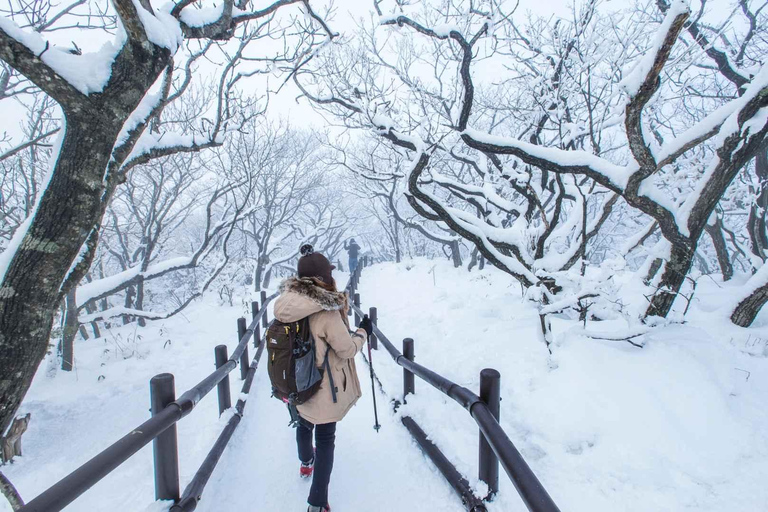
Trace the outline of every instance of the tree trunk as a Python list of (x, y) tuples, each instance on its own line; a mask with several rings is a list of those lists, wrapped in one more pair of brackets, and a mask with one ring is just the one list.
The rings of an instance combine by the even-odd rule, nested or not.
[(59, 290), (83, 244), (102, 216), (101, 202), (104, 191), (104, 172), (111, 156), (110, 152), (122, 126), (122, 122), (109, 121), (110, 117), (100, 112), (92, 112), (90, 117), (84, 114), (85, 119), (80, 119), (70, 114), (66, 115), (66, 132), (50, 183), (42, 195), (38, 209), (22, 242), (11, 261), (0, 289), (0, 362), (5, 377), (0, 382), (0, 432), (7, 428), (30, 385), (36, 370), (46, 353), (54, 315), (59, 299)]
[[(92, 329), (94, 338), (100, 338), (100, 330), (97, 321), (90, 322)], [(86, 312), (89, 314), (96, 312), (92, 302), (88, 302), (85, 306)]]
[(710, 237), (713, 243), (723, 278), (723, 281), (729, 281), (733, 276), (733, 268), (727, 248), (725, 239), (723, 233), (723, 229), (722, 220), (718, 217), (714, 225), (707, 224), (704, 229)]
[(463, 264), (461, 256), (460, 245), (458, 240), (453, 240), (449, 245), (451, 253), (453, 264), (455, 268), (460, 268)]
[(768, 235), (766, 232), (766, 223), (765, 218), (768, 207), (768, 143), (757, 154), (755, 158), (755, 172), (759, 182), (759, 190), (754, 202), (751, 206), (747, 224), (747, 228), (750, 238), (752, 252), (762, 260), (768, 259)]
[(661, 268), (663, 263), (663, 259), (659, 258), (655, 258), (651, 264), (649, 268), (645, 278), (643, 280), (646, 285), (650, 285), (655, 277), (658, 273)]
[(479, 258), (478, 260), (479, 249), (475, 248), (471, 253), (470, 258), (470, 262), (467, 268), (467, 270), (471, 272), (471, 270), (478, 264)]
[(670, 310), (680, 290), (691, 267), (696, 248), (694, 244), (687, 241), (673, 244), (670, 251), (670, 258), (662, 262), (662, 275), (656, 292), (653, 296), (644, 316), (648, 317), (653, 316), (666, 317)]
[(272, 266), (266, 273), (264, 277), (263, 288), (261, 289), (268, 289), (270, 284), (272, 274), (273, 270)]
[[(137, 284), (136, 289), (136, 294), (135, 309), (143, 311), (144, 289), (144, 282), (142, 278)], [(146, 326), (146, 321), (143, 317), (139, 317), (138, 322), (139, 326), (144, 327)]]
[(73, 368), (74, 352), (74, 342), (77, 333), (80, 326), (78, 318), (78, 309), (76, 301), (76, 287), (73, 287), (66, 297), (64, 304), (64, 319), (62, 333), (61, 370), (70, 372)]
[(768, 301), (768, 282), (758, 288), (747, 297), (740, 302), (734, 310), (731, 316), (731, 321), (735, 324), (742, 327), (749, 327), (754, 321), (761, 309)]
[(24, 506), (24, 502), (18, 492), (13, 485), (1, 471), (0, 473), (0, 490), (9, 502), (13, 511), (17, 511)]
[[(136, 290), (134, 286), (130, 286), (126, 289), (125, 296), (124, 307), (127, 309), (134, 309), (134, 298), (136, 295)], [(123, 325), (128, 325), (131, 321), (131, 316), (126, 314), (122, 316)], [(103, 306), (103, 309), (106, 309), (106, 306)]]
[(263, 262), (263, 258), (260, 254), (257, 259), (257, 263), (256, 268), (254, 272), (254, 291), (258, 292), (261, 290), (261, 286), (263, 278), (264, 268)]

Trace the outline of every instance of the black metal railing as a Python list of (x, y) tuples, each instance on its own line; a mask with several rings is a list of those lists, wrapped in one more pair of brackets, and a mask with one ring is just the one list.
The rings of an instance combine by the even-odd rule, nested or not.
[[(488, 485), (489, 493), (485, 498), (489, 500), (499, 491), (499, 462), (516, 488), (524, 503), (531, 512), (559, 512), (558, 508), (499, 423), (500, 405), (500, 373), (492, 369), (482, 370), (480, 377), (480, 396), (440, 375), (426, 367), (414, 362), (414, 341), (407, 337), (403, 342), (402, 354), (377, 326), (377, 310), (374, 306), (368, 311), (373, 324), (373, 334), (371, 338), (371, 348), (377, 348), (379, 341), (396, 363), (403, 368), (403, 402), (407, 401), (407, 395), (415, 393), (415, 376), (417, 376), (455, 401), (468, 411), (479, 427), (479, 479)], [(404, 416), (400, 420), (458, 494), (470, 512), (480, 512), (486, 510), (482, 501), (473, 494), (467, 481), (429, 439), (412, 417)], [(355, 325), (365, 313), (361, 308), (360, 295), (356, 293), (361, 274), (358, 270), (351, 279), (347, 289), (353, 298), (352, 310), (355, 314)], [(396, 408), (401, 402), (395, 401)]]
[[(183, 495), (179, 496), (179, 479), (176, 423), (193, 411), (195, 407), (214, 387), (218, 387), (220, 413), (229, 408), (231, 403), (228, 374), (240, 363), (244, 397), (249, 392), (264, 346), (264, 342), (259, 329), (259, 321), (265, 328), (268, 324), (267, 315), (268, 304), (277, 294), (268, 297), (261, 291), (261, 308), (256, 301), (252, 303), (252, 321), (249, 327), (245, 329), (245, 318), (238, 319), (238, 344), (230, 357), (226, 357), (226, 345), (216, 347), (217, 369), (179, 397), (175, 399), (174, 376), (166, 373), (155, 376), (150, 382), (152, 417), (85, 463), (22, 507), (19, 512), (59, 512), (149, 443), (153, 441), (156, 500), (174, 500), (173, 511), (189, 511), (194, 510), (204, 487), (241, 418), (245, 405), (245, 399), (239, 398), (233, 414), (197, 473), (185, 490)], [(248, 342), (253, 338), (257, 350), (252, 363), (248, 363)]]

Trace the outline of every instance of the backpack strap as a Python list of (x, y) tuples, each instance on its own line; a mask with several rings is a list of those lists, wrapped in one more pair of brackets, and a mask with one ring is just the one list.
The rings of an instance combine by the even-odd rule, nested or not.
[(333, 401), (333, 403), (337, 403), (336, 389), (331, 371), (328, 357), (328, 353), (331, 349), (330, 345), (326, 352), (324, 360), (323, 366), (328, 375), (329, 379), (331, 392)]

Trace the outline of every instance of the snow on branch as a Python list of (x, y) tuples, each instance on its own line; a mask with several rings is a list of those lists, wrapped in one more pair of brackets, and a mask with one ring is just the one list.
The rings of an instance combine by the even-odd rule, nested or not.
[(21, 73), (60, 104), (79, 104), (88, 94), (103, 91), (111, 75), (111, 67), (124, 42), (120, 40), (106, 43), (98, 51), (81, 55), (73, 54), (53, 45), (39, 33), (22, 29), (11, 20), (4, 16), (0, 16), (0, 58)]
[(638, 178), (645, 178), (657, 169), (656, 161), (644, 135), (642, 119), (643, 110), (660, 86), (660, 75), (671, 54), (672, 49), (690, 14), (690, 10), (685, 0), (673, 0), (664, 20), (649, 51), (640, 60), (632, 72), (627, 75), (619, 84), (629, 97), (625, 112), (625, 122), (626, 132), (631, 152), (640, 167)]
[(512, 155), (527, 163), (543, 170), (557, 173), (585, 175), (609, 189), (617, 193), (621, 194), (633, 169), (614, 164), (607, 160), (586, 151), (568, 151), (555, 148), (540, 146), (525, 142), (518, 139), (493, 135), (470, 128), (466, 128), (461, 135), (466, 144), (475, 149), (488, 153)]

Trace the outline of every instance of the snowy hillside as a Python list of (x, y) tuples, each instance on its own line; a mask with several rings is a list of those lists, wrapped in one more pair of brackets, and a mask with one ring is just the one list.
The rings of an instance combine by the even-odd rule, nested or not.
[[(359, 286), (363, 308), (378, 307), (380, 328), (398, 345), (404, 336), (416, 339), (416, 361), (471, 389), (477, 389), (480, 370), (490, 366), (502, 372), (502, 425), (563, 511), (731, 510), (764, 511), (768, 493), (761, 479), (768, 470), (768, 439), (766, 327), (737, 330), (712, 313), (723, 294), (717, 282), (702, 283), (686, 325), (669, 326), (647, 337), (642, 350), (624, 342), (592, 340), (568, 331), (578, 327), (563, 319), (555, 322), (551, 357), (539, 337), (536, 309), (521, 302), (520, 286), (494, 268), (468, 273), (443, 261), (418, 260), (398, 265), (386, 263), (366, 270)], [(44, 363), (21, 410), (34, 416), (24, 440), (24, 456), (3, 470), (28, 500), (148, 417), (148, 379), (160, 372), (174, 372), (178, 394), (213, 370), (213, 347), (218, 343), (236, 344), (235, 319), (246, 312), (245, 303), (237, 307), (220, 306), (218, 297), (211, 293), (173, 320), (150, 322), (146, 328), (131, 326), (112, 329), (102, 339), (78, 342), (76, 372), (53, 375)], [(461, 511), (461, 503), (412, 441), (383, 397), (378, 397), (383, 430), (375, 434), (367, 368), (358, 362), (364, 397), (339, 427), (330, 501), (335, 512), (413, 510)], [(242, 422), (210, 482), (198, 509), (206, 511), (248, 510), (302, 511), (308, 483), (299, 480), (293, 433), (283, 406), (269, 396), (267, 374), (260, 368)], [(477, 427), (463, 409), (417, 379), (416, 394), (400, 411), (412, 415), (473, 485), (477, 486)], [(162, 504), (153, 504), (151, 449), (147, 447), (69, 507), (72, 511), (163, 510)], [(213, 392), (179, 427), (181, 486), (186, 485), (221, 428)], [(374, 354), (374, 367), (389, 395), (401, 394), (402, 373), (382, 349)], [(525, 510), (510, 482), (502, 472), (500, 495), (489, 511)], [(231, 373), (233, 391), (238, 388), (238, 372)], [(11, 510), (3, 501), (0, 512)]]

